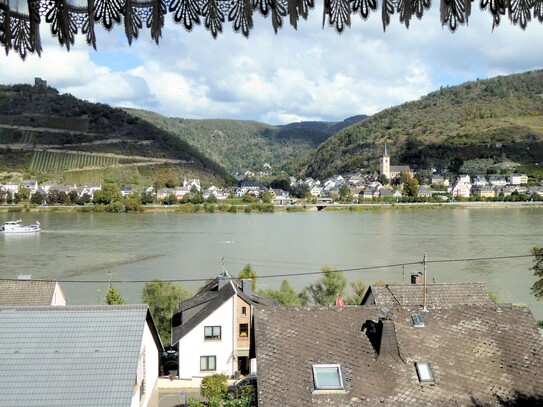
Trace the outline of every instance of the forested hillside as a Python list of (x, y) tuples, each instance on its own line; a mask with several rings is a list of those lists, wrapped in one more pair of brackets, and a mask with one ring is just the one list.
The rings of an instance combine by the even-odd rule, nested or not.
[(232, 173), (243, 173), (248, 170), (255, 171), (262, 170), (264, 163), (268, 163), (276, 170), (284, 169), (286, 164), (313, 150), (319, 145), (325, 141), (335, 132), (358, 121), (362, 120), (367, 116), (356, 116), (341, 122), (302, 122), (281, 126), (274, 126), (252, 121), (227, 120), (223, 119), (196, 120), (176, 118), (167, 118), (155, 113), (132, 109), (125, 109), (136, 117), (146, 120), (163, 129), (177, 136), (195, 147), (209, 158), (224, 165), (226, 169)]
[(87, 181), (115, 181), (130, 184), (160, 182), (185, 176), (221, 183), (233, 180), (222, 166), (207, 157), (190, 144), (148, 122), (136, 118), (119, 109), (80, 100), (68, 94), (59, 94), (57, 90), (49, 87), (24, 85), (0, 86), (0, 171), (9, 172), (17, 171), (27, 177), (33, 176), (42, 179), (54, 179), (60, 181), (71, 181), (75, 178)]
[(543, 71), (533, 71), (525, 73), (469, 82), (458, 86), (443, 88), (417, 100), (387, 109), (341, 131), (330, 138), (315, 151), (292, 163), (293, 170), (300, 174), (317, 177), (357, 171), (361, 169), (376, 169), (386, 140), (392, 164), (408, 164), (416, 168), (426, 168), (431, 167), (444, 168), (468, 159), (481, 158), (491, 158), (498, 160), (511, 159), (526, 165), (543, 165)]

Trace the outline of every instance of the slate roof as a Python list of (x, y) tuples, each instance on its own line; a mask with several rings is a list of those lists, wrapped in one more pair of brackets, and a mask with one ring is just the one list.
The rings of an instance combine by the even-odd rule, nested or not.
[[(487, 304), (491, 306), (492, 302), (486, 284), (482, 283), (444, 283), (442, 284), (427, 284), (426, 299), (427, 303), (427, 307), (438, 308), (449, 307), (459, 305)], [(395, 306), (423, 306), (424, 289), (422, 284), (404, 284), (398, 285), (388, 284), (386, 285), (373, 285), (369, 287), (362, 301), (362, 305)]]
[(0, 306), (47, 306), (52, 304), (55, 287), (58, 282), (52, 281), (16, 280), (0, 280)]
[[(146, 321), (151, 321), (148, 305), (121, 305), (116, 306), (22, 307), (0, 307), (0, 406), (19, 407), (66, 406), (91, 407), (102, 406), (107, 407), (130, 406), (136, 377), (139, 355)], [(162, 347), (155, 329), (155, 340), (160, 351)]]
[[(277, 305), (276, 301), (259, 296), (253, 292), (247, 293), (243, 292), (241, 288), (242, 286), (238, 280), (231, 278), (227, 272), (225, 275), (216, 278), (205, 286), (197, 293), (192, 297), (180, 303), (179, 310), (172, 318), (172, 345), (176, 344), (177, 342), (215, 311), (230, 298), (234, 295), (237, 295), (249, 304), (254, 305), (258, 304), (267, 305)], [(219, 289), (219, 279), (224, 278), (226, 282)]]
[[(480, 305), (435, 309), (423, 314), (425, 328), (417, 328), (412, 325), (411, 314), (420, 312), (420, 308), (393, 308), (383, 326), (392, 329), (387, 342), (381, 345), (379, 324), (375, 324), (379, 313), (378, 307), (362, 306), (339, 308), (303, 308), (261, 307), (255, 311), (256, 356), (258, 363), (258, 398), (260, 406), (376, 406), (522, 406), (543, 405), (543, 339), (528, 308), (500, 305), (502, 312), (496, 312), (496, 306)], [(343, 394), (314, 394), (312, 364), (340, 364), (345, 388)], [(434, 385), (420, 385), (414, 363), (422, 360), (430, 364), (435, 381)]]

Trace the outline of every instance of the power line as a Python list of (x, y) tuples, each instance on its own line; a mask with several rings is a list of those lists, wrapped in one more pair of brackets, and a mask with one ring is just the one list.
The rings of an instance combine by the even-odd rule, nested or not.
[[(430, 260), (426, 260), (426, 264), (450, 263), (457, 262), (490, 261), (532, 257), (533, 255), (529, 254), (527, 255), (520, 255), (498, 256), (473, 258), (453, 259)], [(417, 265), (421, 265), (425, 262), (422, 259), (421, 261), (400, 263), (393, 264), (341, 269), (332, 269), (331, 272), (336, 273), (342, 272), (365, 271), (408, 266)], [(146, 283), (152, 280), (68, 280), (54, 280), (64, 283), (118, 283)], [(257, 276), (257, 280), (272, 278), (291, 277), (315, 275), (320, 275), (323, 271), (314, 271), (295, 273), (272, 274)], [(180, 279), (166, 279), (162, 281), (181, 283), (196, 282), (209, 282), (213, 277), (210, 278)], [(32, 279), (32, 281), (53, 281), (46, 279)], [(16, 281), (19, 279), (0, 279), (4, 281)]]

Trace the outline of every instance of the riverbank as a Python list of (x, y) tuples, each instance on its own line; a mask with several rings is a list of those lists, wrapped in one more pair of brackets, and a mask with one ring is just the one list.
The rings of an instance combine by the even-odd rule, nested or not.
[[(263, 205), (259, 204), (243, 205), (193, 205), (189, 204), (173, 205), (143, 205), (141, 212), (202, 213), (258, 213), (287, 212), (328, 211), (358, 211), (386, 209), (423, 209), (456, 208), (538, 208), (543, 207), (543, 202), (454, 202), (432, 203), (373, 203), (351, 204), (332, 204), (326, 203), (290, 205)], [(18, 205), (0, 205), (0, 212), (105, 212), (104, 207), (88, 206), (34, 206), (26, 204)]]

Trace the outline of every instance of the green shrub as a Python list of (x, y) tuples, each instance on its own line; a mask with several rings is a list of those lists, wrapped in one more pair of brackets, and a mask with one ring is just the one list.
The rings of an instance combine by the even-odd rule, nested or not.
[(114, 213), (120, 213), (125, 211), (125, 207), (123, 203), (118, 201), (116, 201), (106, 206), (106, 211)]

